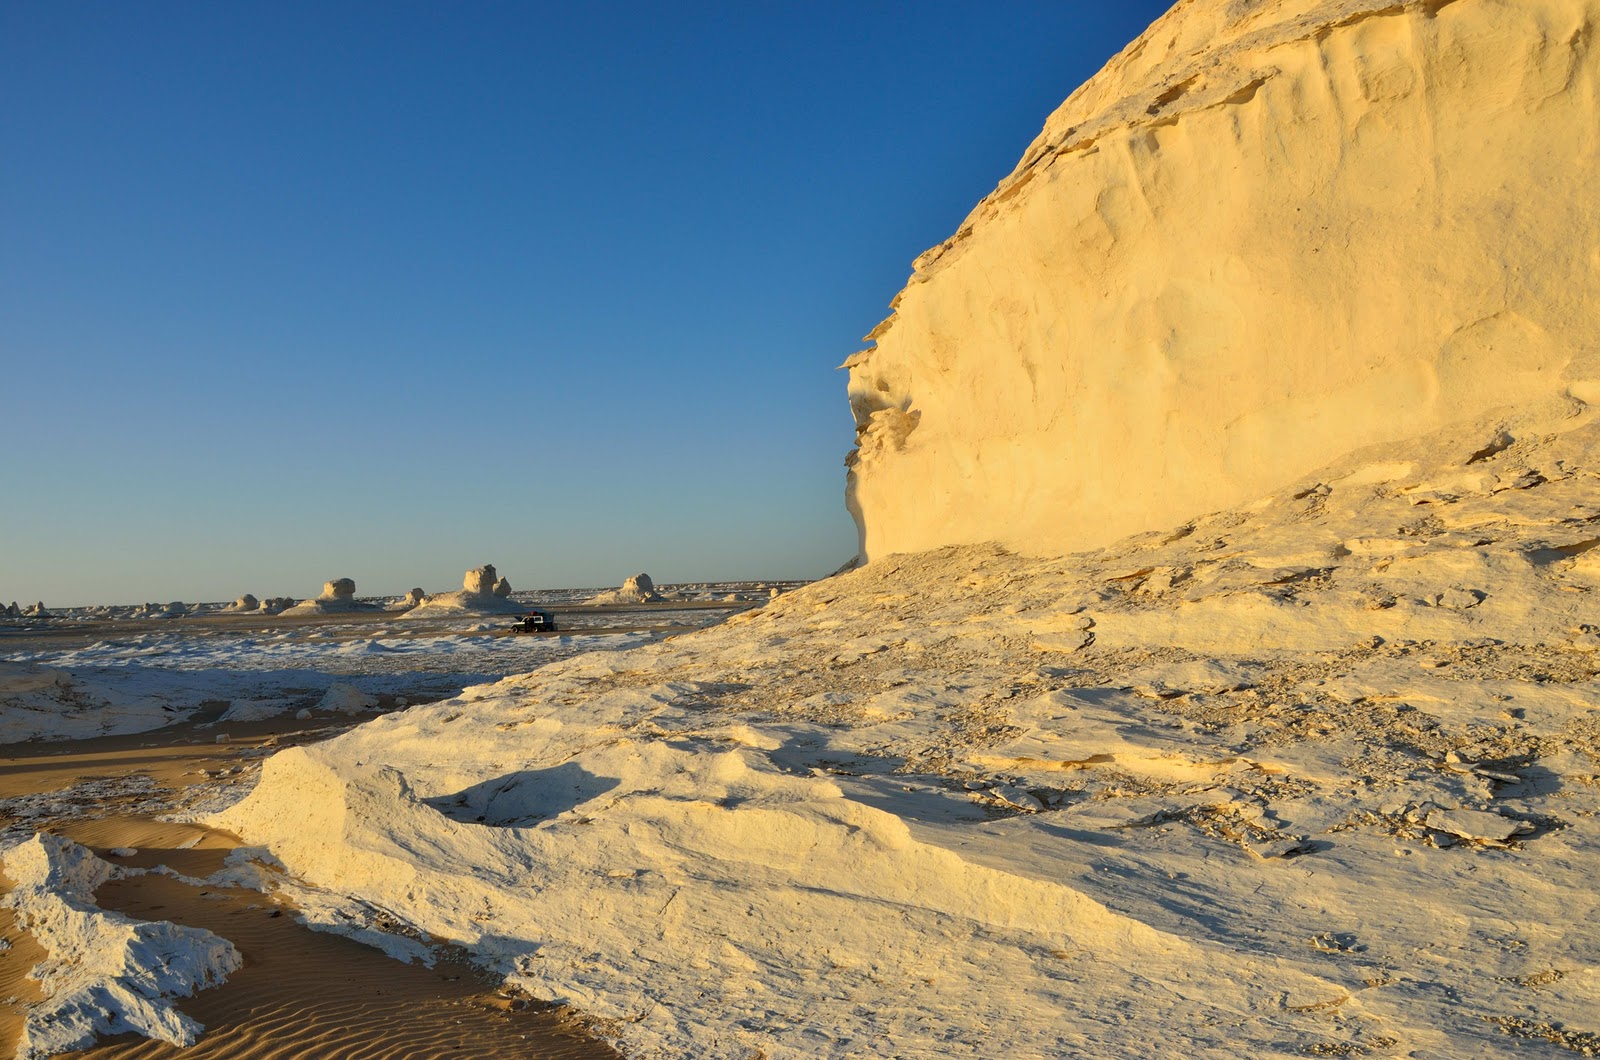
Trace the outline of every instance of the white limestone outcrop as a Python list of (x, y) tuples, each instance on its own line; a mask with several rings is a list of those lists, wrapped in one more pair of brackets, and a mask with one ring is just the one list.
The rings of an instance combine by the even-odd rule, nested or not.
[(428, 595), (419, 587), (414, 587), (392, 605), (394, 609), (411, 609), (423, 603)]
[(846, 361), (859, 444), (850, 458), (849, 501), (868, 557), (990, 539), (1037, 554), (1083, 549), (1240, 503), (1364, 445), (1402, 441), (1507, 406), (1565, 408), (1600, 401), (1599, 199), (1593, 194), (1600, 151), (1600, 53), (1592, 47), (1600, 0), (1196, 0), (1178, 5), (1060, 106), (1015, 169), (946, 242), (922, 255), (869, 348)]
[(510, 598), (511, 587), (507, 580), (499, 576), (491, 563), (466, 571), (463, 580), (463, 590), (429, 595), (399, 617), (410, 618), (456, 615), (506, 615), (521, 614), (525, 609), (524, 605)]
[(101, 885), (123, 873), (78, 844), (53, 834), (38, 834), (3, 851), (4, 869), (17, 885), (1, 900), (50, 955), (29, 973), (38, 982), (42, 999), (27, 1007), (15, 1056), (22, 1060), (38, 1060), (92, 1045), (99, 1036), (132, 1032), (182, 1048), (194, 1044), (204, 1027), (177, 1009), (172, 1000), (218, 984), (243, 965), (243, 958), (233, 944), (209, 931), (165, 921), (142, 921), (98, 907), (93, 893)]
[(637, 604), (660, 602), (664, 598), (656, 589), (650, 576), (642, 572), (628, 577), (619, 589), (601, 593), (589, 599), (587, 603), (597, 605)]
[(359, 603), (355, 598), (356, 584), (351, 578), (337, 578), (325, 582), (321, 594), (315, 599), (293, 604), (283, 610), (283, 614), (294, 616), (335, 613), (373, 609), (375, 605)]
[(493, 592), (497, 579), (495, 568), (492, 564), (487, 564), (477, 568), (467, 571), (463, 579), (463, 591), (468, 593), (489, 594)]

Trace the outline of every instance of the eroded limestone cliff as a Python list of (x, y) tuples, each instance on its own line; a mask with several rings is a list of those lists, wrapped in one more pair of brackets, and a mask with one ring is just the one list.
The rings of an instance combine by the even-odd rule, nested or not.
[(1600, 64), (1594, 49), (1598, 0), (1183, 0), (1053, 113), (1016, 168), (945, 243), (923, 254), (869, 348), (846, 361), (858, 431), (848, 490), (867, 557), (989, 539), (1033, 553), (1075, 551), (1240, 503), (1361, 446), (1407, 439), (1502, 407), (1544, 411), (1549, 430), (1600, 396), (1600, 204), (1594, 190), (1600, 141)]

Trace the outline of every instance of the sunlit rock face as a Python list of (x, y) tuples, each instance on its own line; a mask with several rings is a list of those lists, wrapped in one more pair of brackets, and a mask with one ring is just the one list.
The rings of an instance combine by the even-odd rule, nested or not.
[(492, 593), (497, 579), (495, 568), (490, 563), (466, 572), (463, 581), (463, 591), (472, 594), (488, 595)]
[(354, 600), (355, 582), (350, 578), (339, 578), (325, 582), (318, 600), (337, 602), (350, 602)]
[(1600, 130), (1595, 32), (1600, 0), (1195, 0), (1179, 4), (1062, 104), (1017, 167), (945, 243), (922, 255), (870, 348), (847, 361), (859, 443), (850, 458), (849, 498), (867, 557), (989, 539), (1039, 554), (1078, 550), (1243, 502), (1360, 446), (1404, 440), (1503, 407), (1600, 401), (1600, 196), (1595, 196)]

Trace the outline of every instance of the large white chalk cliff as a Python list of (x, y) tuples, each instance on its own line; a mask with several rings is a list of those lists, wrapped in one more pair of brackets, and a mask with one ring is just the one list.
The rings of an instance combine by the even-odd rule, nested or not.
[(1598, 0), (1187, 0), (1178, 4), (1056, 110), (1015, 169), (945, 243), (923, 254), (869, 348), (847, 360), (859, 444), (850, 457), (849, 501), (867, 557), (989, 539), (1036, 554), (1075, 551), (1243, 502), (1366, 444), (1398, 442), (1505, 407), (1541, 414), (1552, 431), (1584, 403), (1600, 403), (1600, 172), (1600, 66), (1594, 50)]

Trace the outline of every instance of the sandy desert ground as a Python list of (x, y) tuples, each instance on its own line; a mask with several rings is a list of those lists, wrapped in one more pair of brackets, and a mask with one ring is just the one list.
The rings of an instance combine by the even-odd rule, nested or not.
[[(201, 992), (182, 1006), (208, 1033), (186, 1050), (127, 1031), (77, 1055), (99, 1057), (197, 1056), (259, 1058), (319, 1056), (422, 1057), (602, 1057), (616, 1055), (588, 1037), (574, 1020), (501, 989), (499, 983), (460, 957), (447, 954), (431, 967), (401, 963), (343, 935), (314, 932), (296, 919), (294, 907), (254, 891), (197, 882), (222, 870), (236, 838), (193, 823), (164, 823), (157, 818), (185, 800), (186, 789), (243, 779), (263, 754), (343, 728), (340, 718), (312, 722), (257, 722), (218, 745), (212, 727), (179, 726), (160, 733), (8, 748), (12, 756), (0, 760), (0, 801), (77, 786), (93, 776), (102, 791), (137, 777), (153, 784), (124, 794), (104, 793), (45, 825), (125, 869), (172, 869), (182, 877), (148, 872), (111, 881), (94, 892), (99, 906), (144, 921), (166, 920), (211, 930), (239, 947), (246, 961), (225, 985)], [(26, 974), (49, 953), (17, 926), (10, 910), (0, 910), (0, 931), (10, 947), (0, 952), (0, 995), (12, 1000), (0, 1010), (0, 1049), (13, 1053), (23, 1032), (23, 1005), (40, 1000), (39, 984)]]
[[(94, 906), (132, 919), (207, 929), (236, 946), (244, 961), (225, 982), (184, 999), (181, 1009), (207, 1031), (187, 1049), (108, 1025), (103, 1042), (78, 1055), (265, 1057), (334, 1056), (611, 1056), (613, 1051), (589, 1036), (577, 1015), (534, 1001), (472, 963), (459, 948), (431, 945), (425, 961), (402, 962), (358, 940), (360, 929), (334, 921), (312, 926), (286, 894), (241, 888), (222, 877), (238, 838), (193, 820), (198, 813), (235, 800), (258, 777), (261, 760), (279, 749), (328, 738), (374, 715), (459, 692), (466, 684), (566, 655), (642, 642), (698, 627), (767, 598), (767, 592), (725, 587), (738, 600), (679, 600), (651, 607), (558, 605), (561, 633), (513, 634), (504, 617), (444, 616), (398, 625), (389, 613), (290, 616), (201, 614), (175, 619), (64, 618), (13, 624), (1, 631), (0, 722), (13, 737), (0, 748), (0, 823), (11, 845), (39, 830), (72, 839), (118, 869), (92, 892)], [(28, 1009), (63, 987), (38, 981), (39, 967), (95, 963), (85, 953), (46, 949), (4, 908), (0, 908), (5, 944), (0, 955), (0, 1051), (51, 1056), (57, 1049), (24, 1034)], [(108, 1015), (119, 1008), (114, 997), (94, 1000)]]

